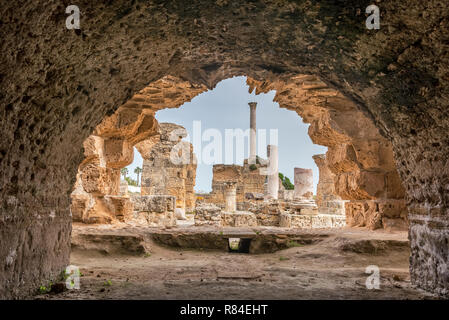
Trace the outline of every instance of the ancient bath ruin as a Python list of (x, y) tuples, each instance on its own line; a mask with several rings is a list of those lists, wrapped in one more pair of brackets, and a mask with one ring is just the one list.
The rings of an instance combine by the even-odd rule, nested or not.
[[(80, 2), (80, 27), (68, 28), (65, 3), (36, 0), (26, 2), (8, 1), (1, 5), (2, 51), (0, 74), (1, 127), (0, 156), (0, 298), (90, 298), (125, 298), (134, 291), (136, 298), (228, 298), (218, 283), (206, 289), (208, 281), (225, 282), (236, 296), (253, 293), (252, 298), (392, 298), (447, 298), (449, 293), (449, 178), (448, 63), (447, 37), (449, 6), (443, 1), (375, 1), (381, 12), (380, 29), (366, 27), (368, 3), (328, 1), (195, 1), (191, 3), (147, 1), (111, 1), (107, 6), (92, 2)], [(308, 126), (308, 135), (314, 144), (326, 147), (327, 151), (309, 156), (315, 164), (296, 163), (285, 175), (293, 179), (293, 188), (286, 189), (280, 179), (281, 144), (266, 143), (267, 157), (257, 153), (257, 128), (263, 109), (254, 96), (244, 102), (248, 112), (249, 152), (242, 163), (215, 163), (212, 169), (211, 192), (196, 192), (197, 150), (186, 139), (186, 129), (175, 121), (158, 123), (156, 112), (178, 108), (234, 77), (246, 77), (246, 86), (257, 96), (273, 92), (278, 107), (292, 112)], [(55, 297), (45, 290), (49, 285), (61, 282), (60, 273), (76, 262), (83, 270), (85, 285), (80, 291), (66, 290)], [(121, 179), (121, 170), (133, 163), (137, 149), (143, 160), (139, 193)], [(369, 258), (379, 265), (384, 291), (370, 291), (361, 285)], [(100, 290), (108, 280), (103, 276), (112, 269), (118, 283), (125, 272), (134, 286)], [(118, 257), (133, 254), (132, 264)], [(147, 287), (140, 287), (140, 279), (147, 279)], [(316, 164), (320, 174), (310, 174)], [(173, 284), (182, 275), (185, 282)], [(85, 257), (95, 255), (94, 263)]]

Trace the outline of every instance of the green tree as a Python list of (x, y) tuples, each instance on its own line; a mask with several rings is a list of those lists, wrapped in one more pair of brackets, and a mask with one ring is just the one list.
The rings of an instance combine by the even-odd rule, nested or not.
[(122, 168), (121, 170), (121, 174), (122, 174), (125, 180), (126, 180), (126, 177), (129, 172), (130, 171), (126, 168)]
[(140, 179), (139, 179), (141, 172), (142, 174), (142, 169), (140, 167), (136, 167), (134, 170), (134, 172), (137, 176), (137, 184), (139, 187), (140, 183)]
[(282, 182), (283, 185), (286, 190), (294, 190), (294, 185), (293, 185), (288, 177), (283, 175), (282, 173), (279, 173), (279, 177)]
[(129, 177), (125, 177), (125, 181), (127, 181), (128, 185), (133, 186), (137, 186), (137, 182), (131, 178)]

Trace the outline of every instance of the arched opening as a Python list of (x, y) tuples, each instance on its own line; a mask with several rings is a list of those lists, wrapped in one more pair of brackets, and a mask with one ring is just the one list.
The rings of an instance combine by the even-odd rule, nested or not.
[[(379, 263), (390, 279), (407, 283), (408, 255), (406, 235), (407, 221), (402, 208), (405, 207), (404, 194), (394, 165), (392, 147), (352, 102), (313, 76), (292, 76), (289, 81), (259, 82), (251, 78), (232, 78), (247, 92), (259, 94), (246, 96), (242, 108), (249, 109), (246, 103), (266, 94), (275, 105), (277, 114), (283, 111), (297, 122), (309, 122), (302, 134), (291, 140), (311, 139), (327, 146), (326, 154), (308, 153), (309, 163), (313, 162), (319, 170), (316, 184), (311, 183), (312, 169), (296, 167), (293, 190), (277, 190), (277, 199), (270, 198), (267, 177), (257, 171), (271, 165), (272, 157), (258, 152), (254, 164), (248, 163), (251, 153), (249, 135), (240, 164), (235, 156), (226, 164), (222, 163), (226, 156), (225, 138), (220, 135), (227, 126), (212, 134), (194, 133), (193, 118), (188, 118), (182, 110), (189, 110), (194, 116), (207, 112), (194, 109), (202, 97), (213, 94), (226, 80), (218, 84), (217, 89), (203, 93), (195, 88), (195, 95), (190, 95), (192, 85), (171, 77), (167, 77), (141, 91), (117, 110), (112, 116), (105, 118), (87, 140), (103, 139), (100, 149), (93, 152), (98, 158), (89, 157), (90, 161), (123, 167), (132, 163), (131, 150), (136, 149), (143, 159), (140, 194), (129, 195), (129, 190), (113, 197), (117, 205), (109, 206), (111, 219), (101, 226), (91, 225), (100, 221), (87, 218), (84, 226), (74, 224), (74, 264), (86, 267), (85, 273), (102, 273), (106, 269), (113, 282), (122, 283), (124, 273), (129, 281), (139, 272), (133, 269), (118, 272), (109, 266), (111, 258), (117, 261), (137, 255), (132, 261), (141, 266), (150, 254), (156, 259), (162, 254), (165, 260), (176, 261), (181, 251), (185, 265), (194, 263), (191, 250), (213, 250), (195, 254), (195, 258), (206, 263), (226, 259), (226, 253), (263, 254), (280, 267), (291, 265), (310, 271), (309, 265), (327, 256), (319, 273), (332, 272), (335, 283), (345, 278), (358, 277), (351, 269), (364, 269), (365, 255), (372, 255), (371, 264)], [(194, 189), (198, 176), (198, 164), (212, 153), (208, 150), (198, 154), (197, 150), (207, 149), (207, 142), (200, 140), (205, 136), (221, 140), (213, 154), (224, 155), (207, 163), (213, 174), (207, 182), (212, 185), (210, 192), (198, 194)], [(237, 116), (237, 111), (222, 105), (222, 115), (209, 105), (210, 113), (222, 122), (228, 115), (232, 119)], [(239, 270), (229, 278), (240, 277), (249, 271), (243, 265), (229, 261), (226, 271)], [(285, 118), (274, 119), (275, 115), (265, 106), (271, 124), (278, 128), (284, 125)], [(157, 121), (160, 108), (150, 104), (150, 100), (162, 106), (169, 105), (182, 108), (169, 110)], [(91, 255), (92, 250), (108, 254), (97, 256), (98, 263), (86, 263), (84, 251)], [(278, 145), (293, 148), (297, 145), (282, 144), (285, 134), (294, 135), (294, 130), (281, 131)], [(220, 103), (220, 95), (239, 95), (237, 90), (225, 91), (206, 104)], [(163, 266), (168, 274), (184, 274), (184, 268)], [(342, 256), (353, 261), (349, 268), (341, 266), (342, 271), (337, 271)], [(183, 288), (184, 277), (166, 276)], [(120, 141), (122, 147), (108, 149), (111, 137), (113, 142)], [(250, 113), (246, 112), (241, 126), (249, 126)], [(201, 123), (206, 132), (211, 126), (205, 118)], [(172, 155), (181, 156), (188, 162), (176, 162)], [(199, 269), (191, 268), (189, 276), (198, 276)], [(333, 297), (337, 292), (322, 291), (323, 296)], [(259, 261), (260, 266), (253, 268), (253, 272), (268, 267)], [(262, 141), (260, 151), (272, 141)], [(185, 97), (173, 104), (172, 97)], [(196, 145), (194, 136), (199, 134), (200, 143)], [(126, 258), (116, 257), (116, 253), (127, 254)], [(152, 244), (138, 245), (152, 238)], [(95, 182), (102, 186), (105, 181), (100, 178)], [(186, 299), (192, 292), (185, 288)], [(273, 280), (264, 276), (264, 284)], [(260, 114), (265, 112), (259, 101)], [(78, 175), (83, 176), (83, 164)], [(418, 293), (408, 293), (412, 299)], [(127, 235), (121, 234), (120, 229), (126, 230)], [(387, 265), (384, 259), (393, 259)], [(296, 152), (292, 158), (300, 158)], [(111, 197), (103, 194), (101, 199)], [(136, 285), (132, 280), (127, 285)], [(147, 281), (158, 281), (147, 277)]]

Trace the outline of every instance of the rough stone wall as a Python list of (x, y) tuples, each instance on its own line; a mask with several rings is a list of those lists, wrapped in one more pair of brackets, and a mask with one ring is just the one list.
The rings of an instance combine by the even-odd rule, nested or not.
[[(72, 218), (74, 222), (93, 223), (109, 223), (115, 220), (115, 216), (114, 212), (109, 210), (108, 200), (104, 197), (108, 195), (118, 196), (120, 192), (120, 171), (117, 167), (117, 161), (122, 164), (124, 158), (128, 158), (128, 161), (132, 161), (133, 151), (128, 149), (126, 157), (120, 157), (110, 149), (117, 150), (116, 144), (110, 142), (106, 143), (102, 137), (91, 135), (84, 143), (84, 152), (85, 158), (80, 165), (78, 169), (77, 178), (71, 197), (72, 201), (71, 208)], [(122, 144), (120, 142), (118, 149), (122, 150), (121, 148)]]
[[(259, 171), (266, 166), (264, 163), (256, 163), (252, 165), (248, 163), (248, 159), (245, 159), (244, 162), (242, 173), (243, 187), (243, 191), (245, 195), (248, 193), (259, 194), (264, 193), (265, 186), (267, 177)], [(259, 161), (263, 162), (264, 160), (258, 157)]]
[(171, 123), (160, 123), (159, 141), (150, 140), (151, 147), (150, 149), (145, 140), (136, 145), (137, 150), (142, 150), (141, 154), (144, 160), (141, 183), (141, 195), (171, 195), (176, 197), (176, 207), (186, 210), (192, 211), (194, 207), (194, 188), (196, 173), (196, 159), (193, 150), (193, 146), (189, 143), (181, 140), (187, 133), (184, 127)]
[(264, 194), (266, 176), (261, 174), (259, 170), (264, 164), (259, 164), (249, 165), (246, 158), (243, 166), (237, 165), (230, 165), (218, 164), (213, 166), (212, 190), (209, 195), (202, 195), (207, 203), (213, 203), (223, 208), (225, 204), (224, 191), (225, 193), (226, 182), (236, 182), (237, 186), (236, 199), (239, 209), (246, 200), (246, 195), (249, 193), (260, 194)]
[(176, 219), (175, 212), (176, 204), (174, 196), (166, 195), (143, 195), (139, 196), (132, 196), (131, 201), (133, 205), (133, 209), (127, 220), (128, 223), (141, 226), (160, 227), (171, 227), (176, 225)]
[(280, 213), (280, 219), (279, 226), (286, 228), (303, 228), (307, 229), (314, 228), (336, 228), (345, 227), (346, 223), (344, 216), (338, 215), (331, 215), (327, 214), (319, 215), (301, 215), (285, 213)]
[(318, 206), (319, 213), (328, 214), (338, 214), (345, 215), (345, 203), (341, 199), (341, 197), (336, 194), (335, 187), (335, 176), (329, 168), (326, 162), (326, 154), (321, 154), (319, 155), (314, 155), (313, 158), (315, 162), (319, 169), (319, 180), (317, 186), (316, 202)]
[[(367, 123), (374, 124), (391, 144), (406, 195), (410, 226), (412, 282), (422, 288), (443, 294), (449, 291), (448, 245), (449, 231), (449, 124), (447, 111), (449, 88), (448, 66), (449, 54), (446, 50), (449, 8), (443, 0), (428, 1), (408, 0), (400, 2), (391, 0), (379, 2), (382, 14), (381, 30), (366, 30), (364, 11), (369, 2), (361, 1), (340, 2), (325, 0), (288, 2), (259, 0), (248, 2), (235, 1), (145, 2), (114, 1), (105, 7), (93, 1), (78, 1), (82, 11), (82, 30), (66, 30), (65, 4), (47, 0), (30, 1), (3, 1), (0, 10), (2, 33), (0, 72), (1, 139), (0, 144), (0, 197), (1, 201), (0, 224), (0, 297), (23, 296), (60, 271), (69, 263), (70, 237), (70, 194), (76, 179), (77, 168), (83, 159), (83, 142), (101, 121), (143, 88), (150, 90), (130, 103), (128, 113), (145, 108), (176, 107), (224, 79), (237, 75), (246, 75), (256, 80), (272, 82), (282, 79), (294, 87), (308, 86), (308, 91), (323, 93), (322, 112), (329, 123), (335, 124), (344, 118), (353, 120), (333, 131), (324, 126), (311, 126), (312, 133), (322, 128), (328, 131), (327, 139), (358, 136), (365, 126), (357, 120), (357, 110), (366, 116)], [(339, 189), (350, 194), (377, 193), (358, 188), (364, 183), (345, 183), (347, 175), (341, 174), (343, 181)], [(279, 91), (278, 96), (287, 96), (280, 105), (295, 107), (303, 105), (303, 97), (289, 94)], [(373, 166), (368, 172), (355, 174), (350, 180), (363, 182), (377, 176)], [(296, 82), (297, 75), (317, 75), (323, 82)], [(357, 147), (346, 146), (341, 150), (354, 155), (366, 165)], [(185, 83), (181, 90), (166, 95), (161, 84), (177, 88), (180, 83)], [(372, 151), (385, 149), (385, 144), (368, 140)], [(335, 171), (351, 164), (344, 161), (333, 161)], [(384, 190), (397, 181), (393, 172)]]
[(208, 225), (221, 226), (221, 208), (217, 206), (212, 203), (198, 203), (195, 210), (194, 221), (195, 225)]
[(266, 202), (264, 201), (250, 201), (248, 204), (247, 211), (254, 213), (260, 226), (279, 226), (280, 216), (281, 213), (284, 209), (283, 202), (276, 200), (271, 200)]

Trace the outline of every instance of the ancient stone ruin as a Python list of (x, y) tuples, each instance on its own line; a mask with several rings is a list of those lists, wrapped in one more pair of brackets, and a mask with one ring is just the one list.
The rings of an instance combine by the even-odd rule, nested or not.
[[(144, 160), (141, 191), (141, 195), (129, 195), (127, 183), (120, 180), (120, 169), (133, 161), (133, 143), (128, 143), (119, 145), (109, 142), (104, 144), (104, 139), (99, 136), (91, 136), (85, 141), (86, 150), (90, 147), (89, 155), (80, 166), (76, 184), (72, 196), (72, 204), (71, 208), (73, 221), (91, 224), (100, 224), (120, 222), (136, 225), (156, 227), (176, 226), (176, 218), (185, 219), (185, 212), (194, 210), (195, 197), (193, 188), (195, 183), (196, 169), (196, 161), (191, 144), (181, 140), (186, 134), (185, 129), (178, 125), (167, 123), (161, 123), (156, 134), (134, 145), (140, 152)], [(123, 154), (124, 148), (127, 152), (125, 157)]]
[(153, 141), (143, 141), (136, 145), (144, 160), (143, 165), (141, 195), (173, 195), (176, 199), (177, 216), (185, 218), (185, 212), (193, 212), (195, 203), (195, 198), (194, 189), (196, 173), (196, 161), (192, 145), (185, 141), (180, 140), (186, 136), (186, 130), (182, 127), (174, 124), (166, 123), (161, 123), (159, 139), (155, 144)]
[[(366, 29), (365, 2), (320, 1), (270, 2), (259, 0), (244, 2), (199, 0), (187, 5), (167, 2), (113, 1), (106, 8), (93, 1), (83, 1), (81, 29), (66, 29), (65, 6), (59, 2), (37, 0), (24, 2), (11, 1), (2, 3), (2, 49), (0, 73), (1, 136), (0, 145), (0, 201), (0, 298), (18, 298), (28, 296), (42, 284), (53, 279), (70, 264), (72, 223), (123, 223), (136, 212), (130, 206), (131, 198), (120, 186), (119, 170), (132, 162), (134, 146), (161, 133), (154, 113), (164, 108), (175, 108), (233, 76), (247, 76), (251, 92), (264, 93), (276, 90), (275, 101), (283, 108), (295, 111), (309, 126), (309, 135), (314, 143), (328, 147), (325, 157), (320, 160), (320, 184), (316, 200), (317, 214), (300, 214), (309, 198), (297, 207), (294, 200), (285, 201), (270, 190), (273, 199), (259, 200), (259, 177), (255, 179), (255, 191), (245, 192), (244, 169), (235, 168), (237, 213), (259, 211), (267, 218), (257, 219), (258, 226), (269, 221), (285, 225), (311, 225), (322, 218), (338, 226), (337, 216), (346, 217), (347, 226), (371, 229), (398, 230), (409, 229), (410, 281), (420, 289), (440, 295), (449, 295), (449, 120), (447, 111), (449, 82), (447, 38), (449, 8), (446, 1), (381, 1), (381, 30)], [(208, 205), (194, 205), (190, 186), (186, 185), (159, 195), (143, 195), (141, 208), (147, 224), (153, 224), (154, 212), (164, 211), (164, 218), (155, 223), (171, 226), (176, 209), (194, 210), (205, 221), (216, 221), (219, 208), (226, 203), (217, 186)], [(187, 191), (181, 201), (170, 193), (178, 194), (183, 187)], [(176, 171), (182, 174), (176, 182), (181, 184), (188, 169)]]

